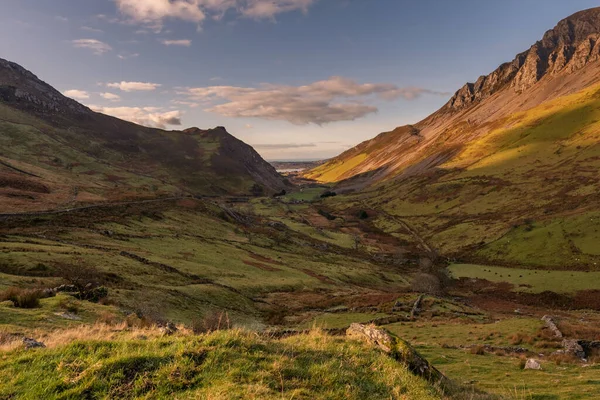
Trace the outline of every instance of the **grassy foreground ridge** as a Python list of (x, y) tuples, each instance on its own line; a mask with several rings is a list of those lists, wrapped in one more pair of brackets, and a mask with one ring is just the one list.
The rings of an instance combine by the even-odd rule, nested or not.
[(0, 399), (64, 399), (101, 398), (254, 399), (312, 399), (317, 398), (342, 399), (437, 399), (441, 396), (423, 380), (416, 377), (392, 359), (360, 342), (340, 337), (333, 337), (317, 331), (282, 339), (271, 339), (243, 330), (220, 331), (204, 335), (194, 336), (184, 333), (162, 338), (156, 329), (132, 329), (122, 330), (103, 325), (94, 325), (58, 333), (56, 337), (47, 339), (50, 348), (30, 350), (14, 349), (1, 355), (0, 362)]

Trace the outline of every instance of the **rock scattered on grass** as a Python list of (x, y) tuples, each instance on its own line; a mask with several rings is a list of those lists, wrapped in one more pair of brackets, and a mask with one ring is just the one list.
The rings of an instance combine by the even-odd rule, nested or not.
[(24, 344), (26, 349), (40, 348), (44, 348), (46, 347), (44, 343), (38, 341), (32, 338), (23, 337), (23, 342)]
[(524, 369), (539, 370), (541, 370), (541, 364), (537, 361), (533, 359), (529, 358), (531, 359), (528, 359), (525, 365)]

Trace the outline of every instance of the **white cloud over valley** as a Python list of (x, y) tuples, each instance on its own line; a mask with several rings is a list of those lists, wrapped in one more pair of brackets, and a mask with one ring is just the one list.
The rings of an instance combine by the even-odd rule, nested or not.
[(69, 90), (66, 90), (63, 94), (68, 97), (78, 100), (82, 100), (89, 99), (89, 93), (85, 91), (73, 89)]
[(157, 107), (107, 107), (90, 105), (90, 107), (93, 111), (109, 115), (145, 126), (164, 129), (169, 125), (181, 125), (181, 112), (177, 110), (167, 111)]
[(95, 55), (101, 55), (112, 50), (112, 47), (106, 43), (95, 39), (77, 39), (72, 41), (73, 46), (77, 48), (82, 48), (91, 50)]
[(126, 92), (139, 91), (151, 91), (155, 90), (161, 86), (161, 84), (146, 82), (136, 82), (120, 81), (122, 82), (107, 83), (107, 87), (119, 89)]
[(101, 93), (100, 96), (105, 99), (111, 101), (116, 102), (121, 100), (121, 97), (118, 95), (112, 93), (106, 92), (105, 93)]
[(161, 43), (167, 46), (180, 46), (187, 47), (191, 46), (192, 41), (188, 39), (180, 39), (178, 40), (162, 40)]
[(213, 101), (213, 105), (205, 110), (227, 117), (252, 117), (273, 120), (284, 120), (296, 125), (315, 124), (319, 125), (339, 121), (350, 121), (378, 111), (377, 107), (365, 103), (366, 100), (376, 98), (387, 101), (403, 98), (407, 100), (413, 100), (424, 94), (447, 94), (414, 87), (402, 88), (392, 84), (359, 83), (343, 77), (332, 77), (328, 79), (301, 86), (295, 86), (264, 84), (258, 87), (213, 86), (185, 89), (177, 93), (187, 96), (190, 101)]
[(279, 14), (299, 10), (306, 13), (310, 6), (317, 2), (317, 0), (115, 0), (118, 11), (132, 22), (139, 23), (146, 25), (155, 31), (160, 31), (165, 20), (170, 19), (176, 19), (201, 24), (206, 18), (221, 19), (230, 9), (239, 16), (258, 19), (271, 19)]

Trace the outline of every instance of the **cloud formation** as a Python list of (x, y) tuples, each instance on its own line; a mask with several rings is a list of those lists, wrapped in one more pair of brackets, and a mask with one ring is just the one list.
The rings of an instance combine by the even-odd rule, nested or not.
[(119, 89), (126, 92), (137, 91), (152, 91), (157, 89), (161, 84), (146, 82), (133, 82), (121, 81), (123, 82), (107, 83), (107, 87)]
[(181, 39), (179, 40), (162, 40), (161, 43), (167, 46), (181, 46), (188, 47), (191, 45), (192, 41), (188, 39)]
[(117, 102), (121, 100), (121, 97), (118, 95), (112, 93), (106, 92), (105, 93), (101, 93), (100, 96), (105, 99), (110, 101)]
[(83, 48), (92, 50), (95, 55), (101, 55), (112, 50), (112, 47), (106, 43), (95, 39), (79, 39), (71, 41), (75, 48)]
[(70, 90), (66, 90), (63, 94), (68, 97), (78, 100), (82, 100), (89, 99), (89, 97), (90, 97), (88, 92), (74, 89)]
[(177, 110), (164, 112), (161, 108), (153, 107), (113, 107), (91, 106), (90, 107), (93, 111), (109, 115), (145, 126), (163, 129), (165, 129), (167, 125), (181, 125), (181, 112)]
[(272, 120), (284, 120), (297, 125), (303, 125), (313, 123), (319, 125), (339, 121), (355, 120), (377, 111), (377, 107), (364, 103), (364, 99), (373, 98), (389, 101), (401, 98), (412, 100), (424, 94), (447, 94), (416, 87), (401, 88), (392, 84), (377, 84), (367, 83), (361, 84), (343, 77), (332, 77), (326, 80), (319, 81), (303, 86), (292, 86), (264, 84), (257, 88), (248, 87), (216, 86), (189, 88), (178, 93), (186, 96), (192, 101), (213, 101), (215, 105), (205, 110), (227, 117), (253, 117)]
[(230, 10), (244, 17), (259, 19), (274, 18), (277, 14), (299, 10), (307, 12), (308, 8), (319, 0), (115, 0), (118, 10), (132, 22), (144, 24), (159, 32), (165, 19), (178, 19), (199, 24), (208, 17), (219, 20)]

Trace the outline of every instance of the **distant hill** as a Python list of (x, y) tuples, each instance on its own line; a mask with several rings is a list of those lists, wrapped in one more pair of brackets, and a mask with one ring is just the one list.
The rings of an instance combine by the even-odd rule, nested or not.
[(200, 195), (245, 194), (266, 194), (278, 191), (286, 186), (282, 177), (253, 148), (232, 136), (222, 127), (205, 130), (194, 128), (183, 131), (168, 131), (145, 127), (95, 112), (62, 94), (19, 65), (0, 59), (0, 200), (4, 210), (14, 211), (63, 207), (74, 203), (162, 196), (183, 193)]
[[(323, 182), (338, 182), (337, 192), (354, 192), (364, 206), (382, 210), (409, 223), (441, 254), (462, 259), (490, 263), (587, 268), (595, 268), (600, 260), (598, 224), (600, 216), (600, 24), (600, 7), (577, 13), (561, 21), (528, 50), (517, 55), (513, 61), (503, 64), (490, 74), (465, 85), (439, 110), (416, 124), (399, 127), (360, 144), (324, 164), (304, 173), (304, 177)], [(386, 223), (385, 230), (394, 233), (394, 224)]]

